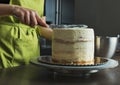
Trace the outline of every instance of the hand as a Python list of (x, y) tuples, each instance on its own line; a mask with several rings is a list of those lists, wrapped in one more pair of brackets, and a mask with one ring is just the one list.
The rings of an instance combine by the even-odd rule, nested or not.
[(38, 13), (33, 10), (25, 8), (18, 6), (14, 5), (13, 8), (13, 16), (14, 14), (17, 18), (18, 17), (19, 20), (23, 23), (29, 25), (33, 27), (37, 25), (42, 25), (40, 26), (48, 27), (48, 25), (47, 25), (45, 20), (38, 16), (40, 15), (36, 14)]

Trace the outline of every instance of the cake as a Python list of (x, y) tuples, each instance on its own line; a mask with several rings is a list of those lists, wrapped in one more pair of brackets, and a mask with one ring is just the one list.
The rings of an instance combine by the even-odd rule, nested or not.
[(54, 63), (65, 64), (82, 65), (89, 65), (94, 64), (94, 30), (91, 28), (56, 28), (54, 29), (53, 29), (52, 46), (52, 60)]

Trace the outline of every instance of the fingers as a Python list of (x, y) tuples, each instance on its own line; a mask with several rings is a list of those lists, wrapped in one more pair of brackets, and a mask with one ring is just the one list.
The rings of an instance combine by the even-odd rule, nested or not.
[(22, 23), (25, 23), (24, 15), (25, 17), (24, 13), (21, 13), (21, 16), (19, 17)]
[(40, 25), (46, 27), (48, 27), (48, 25), (47, 25), (45, 20), (40, 17), (39, 16), (35, 11), (29, 9), (23, 8), (19, 6), (17, 6), (16, 8), (15, 6), (14, 15), (17, 16), (20, 21), (25, 24), (29, 25), (33, 27), (39, 24)]
[[(37, 20), (35, 16), (35, 12), (31, 10), (25, 10), (24, 23), (25, 24), (29, 25), (33, 27), (37, 25), (37, 23), (38, 25)], [(23, 21), (22, 20), (22, 22), (23, 22)]]
[(39, 25), (40, 25), (44, 27), (49, 27), (44, 19), (40, 18), (36, 13), (36, 17), (38, 24)]
[(24, 17), (25, 15), (23, 11), (20, 11), (22, 10), (18, 7), (20, 6), (14, 6), (14, 8), (13, 15), (14, 15), (23, 23), (25, 23)]
[(38, 24), (37, 20), (35, 16), (35, 12), (31, 11), (30, 16), (30, 25), (33, 27), (37, 25)]
[(30, 14), (27, 10), (26, 15), (24, 18), (25, 18), (25, 23), (28, 25), (30, 25)]

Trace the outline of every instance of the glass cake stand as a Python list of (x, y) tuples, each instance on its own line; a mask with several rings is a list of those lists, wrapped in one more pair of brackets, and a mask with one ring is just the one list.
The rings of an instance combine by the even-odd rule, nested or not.
[(87, 75), (98, 72), (100, 70), (106, 69), (109, 68), (114, 68), (118, 66), (119, 65), (118, 61), (114, 60), (115, 59), (111, 59), (100, 57), (95, 57), (94, 61), (95, 59), (94, 65), (68, 65), (53, 63), (51, 57), (52, 56), (41, 56), (37, 59), (35, 59), (31, 60), (31, 63), (35, 65), (44, 67), (53, 72), (56, 74), (57, 72), (57, 74), (70, 75), (74, 76), (78, 75), (76, 76), (81, 75)]

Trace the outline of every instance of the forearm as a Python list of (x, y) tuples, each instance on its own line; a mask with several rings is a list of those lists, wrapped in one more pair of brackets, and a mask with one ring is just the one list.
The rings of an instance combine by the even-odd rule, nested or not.
[(5, 4), (0, 4), (0, 16), (11, 15), (13, 14), (13, 8), (14, 6), (13, 5)]

